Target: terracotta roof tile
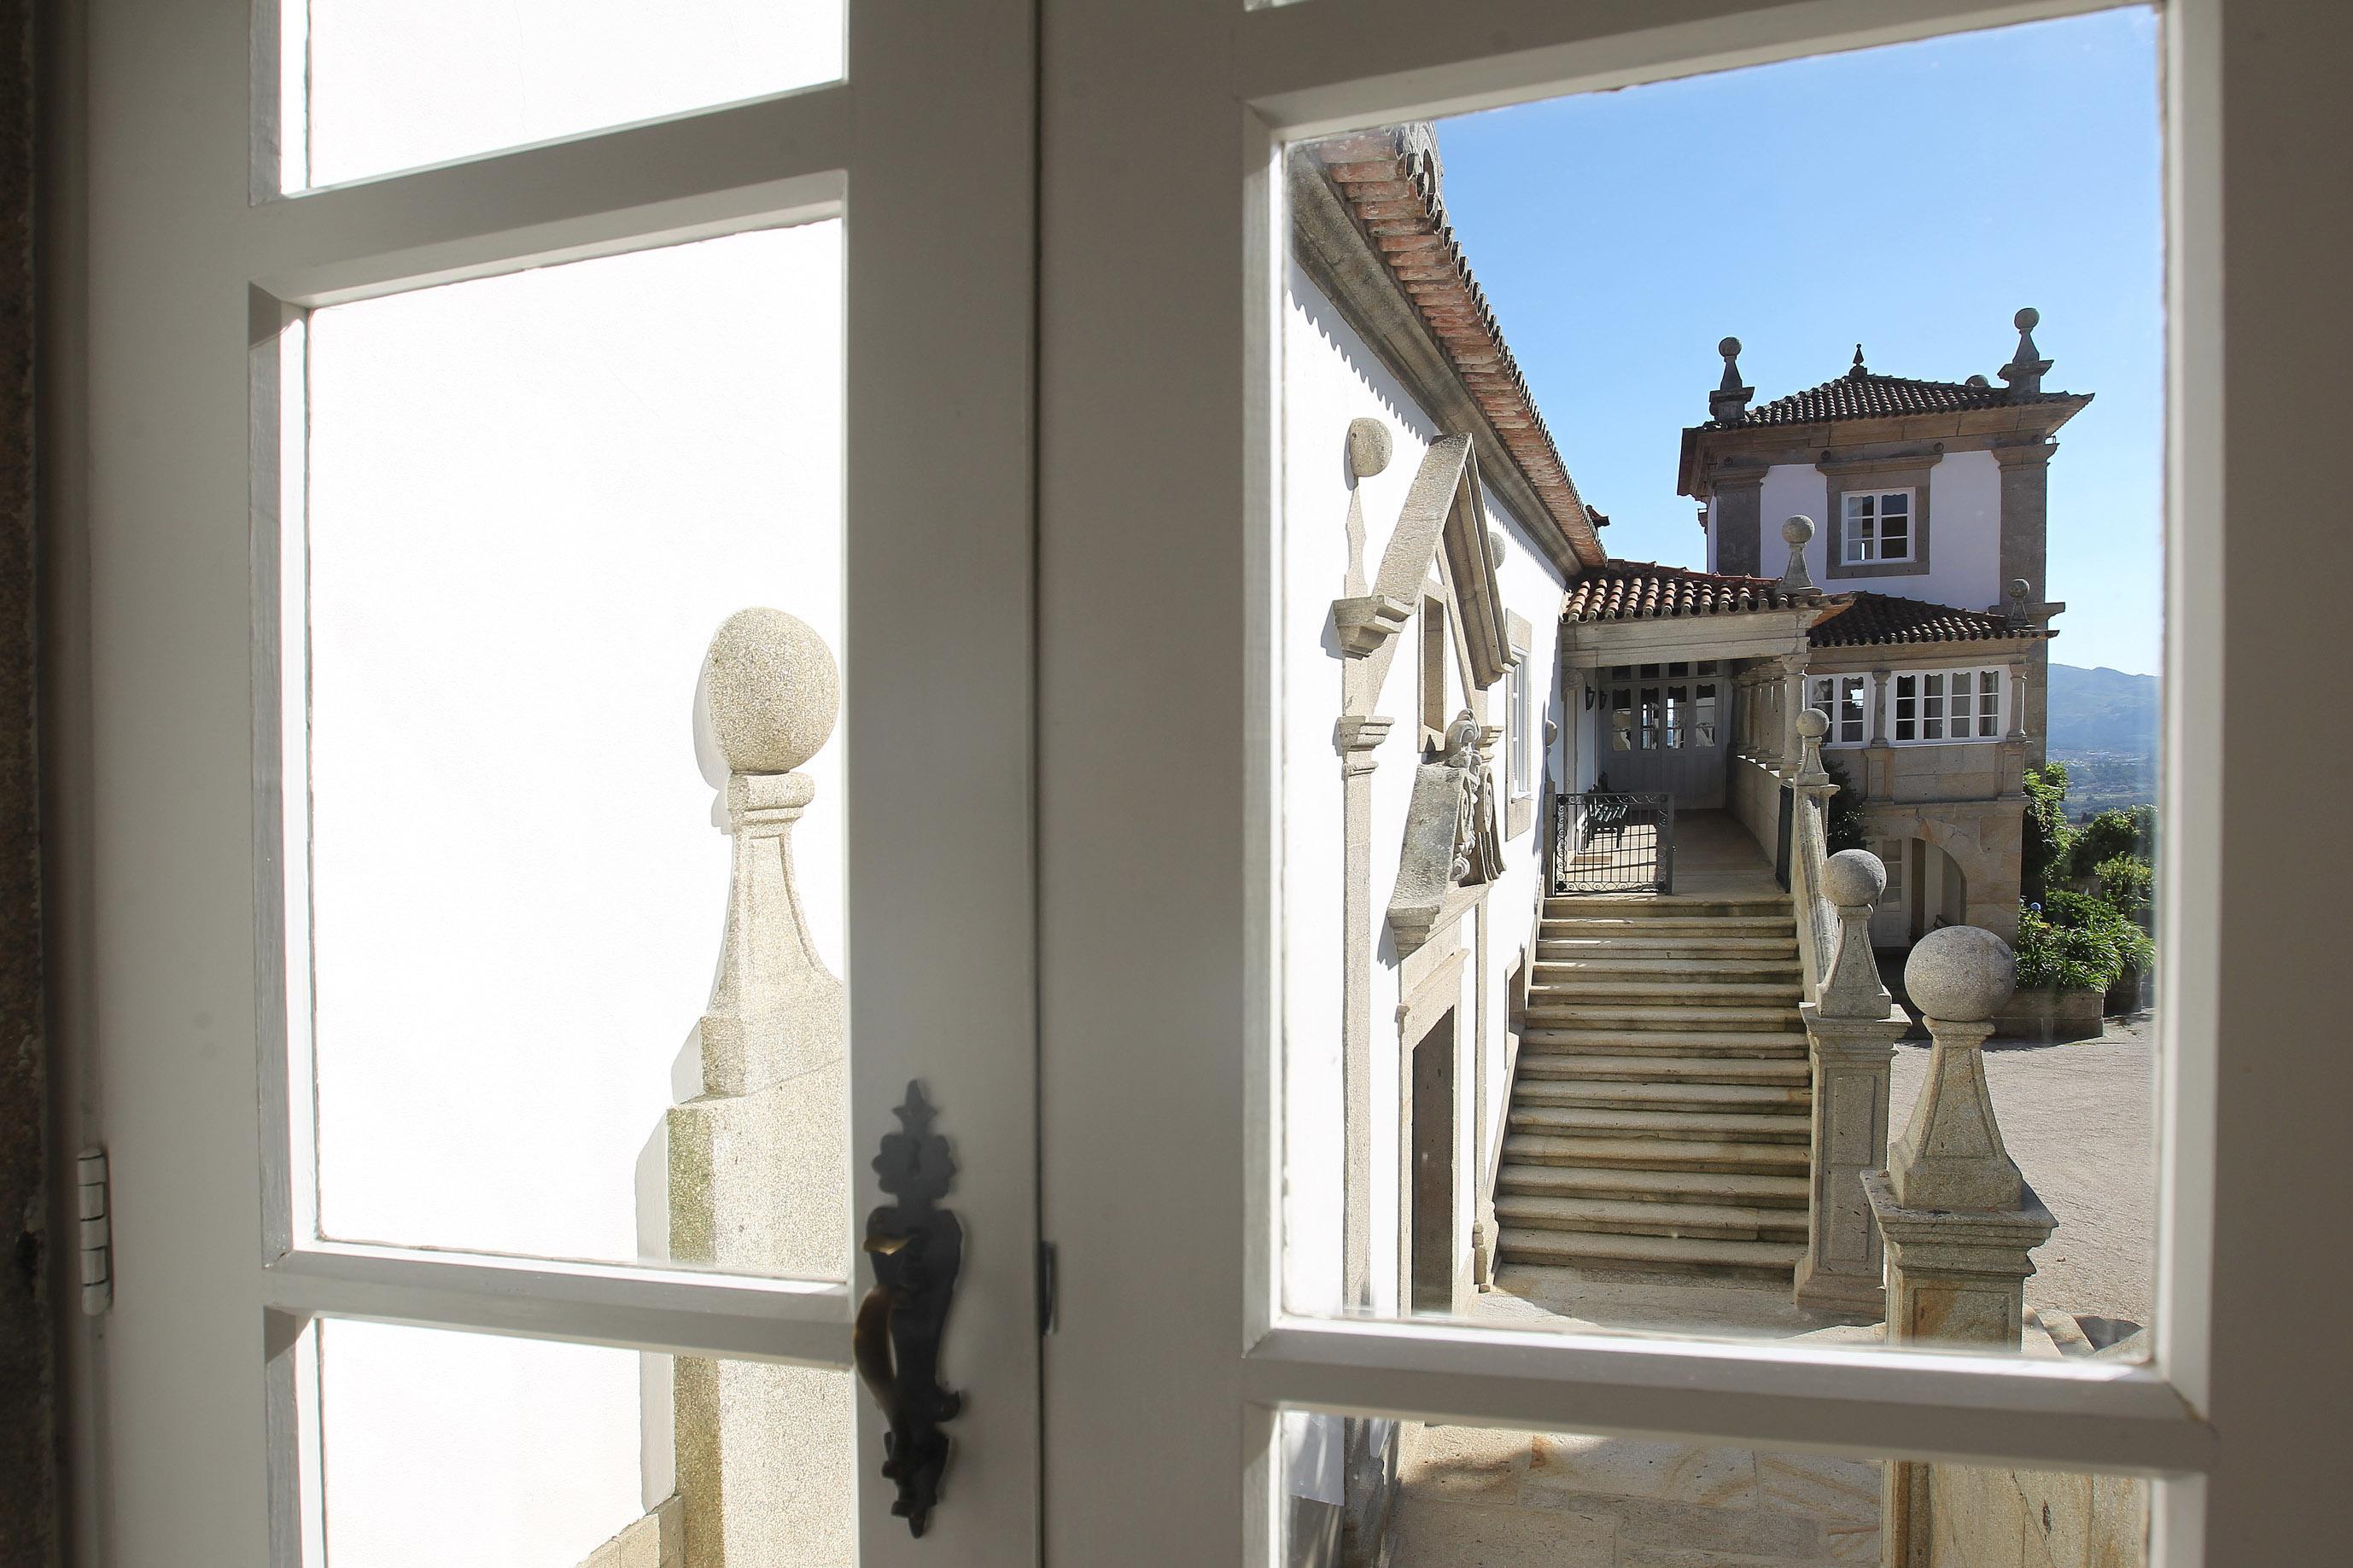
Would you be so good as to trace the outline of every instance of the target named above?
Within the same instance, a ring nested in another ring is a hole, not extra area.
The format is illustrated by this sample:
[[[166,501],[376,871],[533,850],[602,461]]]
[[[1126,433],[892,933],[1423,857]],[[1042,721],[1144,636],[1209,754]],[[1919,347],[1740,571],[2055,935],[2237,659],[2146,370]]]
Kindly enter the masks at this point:
[[[1581,561],[1593,564],[1604,554],[1586,508],[1449,223],[1440,194],[1440,168],[1433,135],[1425,124],[1411,124],[1336,137],[1314,144],[1314,155],[1494,428],[1496,435]]]
[[[2079,395],[2063,392],[2018,394],[2004,386],[1917,380],[1872,373],[1858,366],[1841,377],[1751,408],[1737,421],[1710,421],[1705,428],[1731,428],[1958,411],[2070,400]]]
[[[1790,602],[1774,579],[1716,574],[1646,563],[1612,560],[1578,576],[1568,586],[1563,615],[1565,623],[1589,623],[1723,615],[1790,606]]]
[[[1842,606],[1833,600],[1831,612],[1810,629],[1810,643],[1818,647],[1958,642],[2048,637],[2047,629],[2015,626],[2003,616],[1862,591],[1850,595]]]

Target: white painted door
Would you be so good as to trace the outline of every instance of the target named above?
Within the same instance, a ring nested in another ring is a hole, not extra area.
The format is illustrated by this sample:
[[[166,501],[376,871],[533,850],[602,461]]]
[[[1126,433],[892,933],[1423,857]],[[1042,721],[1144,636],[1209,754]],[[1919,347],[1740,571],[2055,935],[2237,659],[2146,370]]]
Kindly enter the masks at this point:
[[[86,581],[86,754],[61,762],[79,838],[70,960],[88,980],[60,1008],[90,1048],[85,1134],[111,1155],[116,1289],[79,1383],[95,1465],[78,1560],[93,1564],[723,1563],[1004,1563],[1035,1556],[1039,1509],[1030,721],[1033,22],[1024,4],[399,5],[108,0],[61,18],[60,125],[87,177],[60,198],[87,264],[60,275],[82,392],[59,410],[88,452],[58,516]],[[911,1079],[923,1080],[957,1167],[946,1201],[965,1227],[943,1373],[965,1397],[941,1507],[915,1542],[882,1475],[884,1426],[849,1373],[864,1215],[885,1199],[871,1165]],[[735,610],[784,609],[817,637],[755,626],[705,669],[705,646]],[[790,826],[797,893],[776,851]]]
[[[1169,0],[1146,7],[1045,0],[1041,192],[1040,746],[1044,1221],[1061,1258],[1060,1318],[1047,1363],[1048,1558],[1058,1563],[1271,1563],[1293,1497],[1336,1502],[1310,1446],[1289,1453],[1311,1484],[1284,1478],[1286,1412],[2030,1466],[2156,1472],[2155,1562],[2228,1565],[2335,1555],[2351,1527],[2332,1479],[2327,1389],[2346,1386],[2320,1306],[2300,1352],[2269,1335],[2257,1281],[2326,1267],[2276,1226],[2274,1156],[2334,1127],[2285,1085],[2348,1078],[2316,1040],[2269,1091],[2252,1065],[2284,1041],[2262,1030],[2273,942],[2318,955],[2262,886],[2274,861],[2232,879],[2227,858],[2274,841],[2250,821],[2226,839],[2217,791],[2240,767],[2221,743],[2223,694],[2261,705],[2262,646],[2280,619],[2234,576],[2226,628],[2221,561],[2238,556],[2265,584],[2263,535],[2303,459],[2260,430],[2292,405],[2269,356],[2311,395],[2329,374],[2301,324],[2259,292],[2326,268],[2318,246],[2290,263],[2266,229],[2295,230],[2305,177],[2264,173],[2287,99],[2319,89],[2312,10],[2271,0],[2183,0],[2166,7],[2171,411],[2166,994],[2159,1143],[2167,1161],[2155,1362],[2092,1376],[1957,1359],[1304,1315],[1282,1303],[1284,907],[1304,868],[1282,865],[1281,335],[1286,141],[2089,8],[1983,0]],[[1745,216],[1774,196],[1745,184],[1738,144],[1694,167],[1688,242],[1738,266]],[[1569,1511],[1554,1537],[1481,1538],[1485,1562],[1589,1562]],[[2221,368],[2225,314],[2263,363]],[[2301,798],[2249,767],[2247,798]],[[2290,765],[2325,798],[2317,745]],[[2297,1163],[2329,1192],[2335,1154]],[[1477,1503],[1474,1468],[1440,1502]]]

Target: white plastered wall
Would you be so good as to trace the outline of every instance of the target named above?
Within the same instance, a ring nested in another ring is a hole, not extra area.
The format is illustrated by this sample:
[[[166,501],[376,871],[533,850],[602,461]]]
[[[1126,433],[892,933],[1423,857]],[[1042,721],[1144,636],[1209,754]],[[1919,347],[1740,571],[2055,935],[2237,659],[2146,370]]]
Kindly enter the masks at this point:
[[[1968,609],[1983,609],[2000,601],[2000,467],[1989,451],[1949,452],[1929,470],[1929,569],[1925,573],[1833,578],[1827,567],[1836,538],[1836,520],[1828,515],[1828,485],[1822,472],[1809,464],[1778,464],[1767,471],[1760,492],[1759,572],[1767,576],[1779,576],[1788,560],[1779,528],[1790,515],[1803,515],[1816,521],[1816,533],[1804,552],[1814,582],[1828,592],[1870,591]]]
[[[1375,417],[1388,426],[1396,448],[1385,470],[1355,482],[1364,519],[1365,574],[1374,574],[1418,466],[1440,431],[1298,268],[1292,268],[1285,309],[1281,684],[1283,796],[1285,1300],[1292,1310],[1328,1313],[1342,1307],[1345,1123],[1342,1074],[1344,792],[1334,727],[1341,712],[1341,663],[1330,605],[1345,592],[1351,481],[1345,435],[1352,418]],[[1375,946],[1371,974],[1369,1277],[1375,1312],[1397,1312],[1401,1065],[1399,964],[1385,920],[1419,752],[1419,612],[1416,612],[1371,712],[1395,721],[1372,772],[1369,908]],[[1535,825],[1504,843],[1505,871],[1487,897],[1489,952],[1471,954],[1457,999],[1457,1039],[1472,1041],[1483,1010],[1486,1033],[1458,1058],[1456,1230],[1467,1249],[1480,1185],[1492,1157],[1509,1087],[1505,1052],[1509,973],[1534,930],[1543,842],[1540,779]],[[1571,769],[1573,725],[1558,707],[1559,577],[1527,530],[1488,493],[1489,523],[1505,538],[1498,577],[1506,608],[1526,620],[1535,721],[1557,721],[1562,733],[1548,755],[1555,778]],[[1456,626],[1446,678],[1446,713],[1472,707],[1484,723],[1505,722],[1508,679],[1467,695]],[[1473,1147],[1480,1055],[1488,1095],[1484,1146]],[[1499,747],[1493,773],[1500,791],[1508,791],[1508,771]],[[1472,946],[1472,916],[1464,916],[1459,941]]]

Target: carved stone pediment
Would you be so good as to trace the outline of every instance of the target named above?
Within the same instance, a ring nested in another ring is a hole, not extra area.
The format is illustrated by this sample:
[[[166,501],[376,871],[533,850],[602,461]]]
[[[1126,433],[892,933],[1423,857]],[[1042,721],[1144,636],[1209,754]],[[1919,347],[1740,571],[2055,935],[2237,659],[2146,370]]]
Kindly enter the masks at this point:
[[[1479,751],[1481,727],[1465,712],[1449,729],[1447,755],[1419,764],[1407,816],[1398,880],[1388,906],[1388,920],[1400,957],[1412,952],[1482,895],[1503,869],[1493,773]]]

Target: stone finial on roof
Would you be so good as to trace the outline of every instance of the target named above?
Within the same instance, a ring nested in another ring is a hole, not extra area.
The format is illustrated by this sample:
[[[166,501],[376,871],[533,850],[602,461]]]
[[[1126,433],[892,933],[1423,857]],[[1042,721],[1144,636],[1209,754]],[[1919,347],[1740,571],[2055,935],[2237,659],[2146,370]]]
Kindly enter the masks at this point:
[[[2012,579],[2008,590],[2008,620],[2012,626],[2026,626],[2032,624],[2032,616],[2029,607],[2032,586],[2026,578]]]
[[[1799,514],[1787,518],[1781,529],[1781,534],[1788,548],[1788,564],[1778,584],[1781,591],[1792,596],[1803,595],[1818,595],[1820,591],[1810,577],[1804,552],[1806,545],[1815,534],[1816,525],[1810,519]]]
[[[2051,369],[2053,362],[2042,357],[2031,335],[2033,328],[2039,323],[2039,311],[2028,306],[2015,312],[2014,322],[2020,332],[2019,345],[2011,362],[1998,372],[2012,395],[2030,396],[2041,395],[2042,375]]]
[[[1869,374],[1865,363],[1862,345],[1858,342],[1848,375],[1852,378],[1862,379]]]
[[[1740,423],[1754,395],[1754,387],[1743,384],[1736,360],[1742,347],[1738,338],[1728,336],[1720,341],[1718,351],[1725,363],[1723,377],[1718,388],[1709,395],[1710,418],[1719,423],[1728,425]]]

